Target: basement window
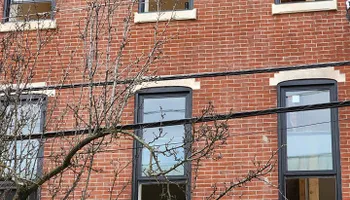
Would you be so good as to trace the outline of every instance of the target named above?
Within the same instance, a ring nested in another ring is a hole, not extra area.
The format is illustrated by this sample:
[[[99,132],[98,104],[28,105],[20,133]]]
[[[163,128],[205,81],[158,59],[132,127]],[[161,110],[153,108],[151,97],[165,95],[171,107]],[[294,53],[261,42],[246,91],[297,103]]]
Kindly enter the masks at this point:
[[[51,0],[6,0],[5,3],[5,22],[29,21],[38,20],[43,20],[52,19],[53,17],[53,1]]]

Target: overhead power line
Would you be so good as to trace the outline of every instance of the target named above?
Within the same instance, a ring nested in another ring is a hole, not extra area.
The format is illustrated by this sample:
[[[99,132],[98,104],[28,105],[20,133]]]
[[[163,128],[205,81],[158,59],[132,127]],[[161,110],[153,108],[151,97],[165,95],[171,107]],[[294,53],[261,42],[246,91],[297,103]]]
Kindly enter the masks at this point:
[[[220,114],[209,116],[197,117],[165,121],[159,122],[143,123],[123,125],[119,125],[114,127],[108,128],[102,128],[98,130],[108,134],[116,133],[122,130],[124,131],[129,130],[138,130],[147,128],[151,128],[169,126],[202,123],[215,121],[222,120],[226,120],[258,116],[273,114],[302,111],[314,110],[319,109],[338,108],[343,107],[350,106],[350,99],[345,101],[339,101],[327,103],[306,105],[301,106],[285,107],[272,108],[263,110],[258,110],[243,112]],[[79,130],[70,130],[51,132],[47,132],[43,134],[32,134],[32,135],[16,137],[18,139],[28,139],[51,138],[61,136],[71,136],[88,133],[88,129],[81,129]],[[10,137],[11,140],[15,137]]]
[[[303,128],[307,127],[320,125],[325,124],[329,124],[333,122],[339,122],[347,120],[349,120],[350,118],[342,118],[342,119],[327,121],[314,123],[306,124],[299,126],[295,126],[286,128],[282,128],[279,130],[289,130],[299,128]],[[243,136],[248,136],[260,134],[272,133],[276,133],[277,129],[277,127],[269,127],[270,130],[258,131],[240,133],[234,134],[230,134],[230,137]],[[130,147],[116,148],[110,149],[110,148],[102,150],[97,151],[96,153],[111,152],[116,152],[126,150],[131,150],[145,148],[141,146],[136,146],[138,147]],[[159,146],[172,145],[182,145],[185,143],[181,142],[168,142],[170,143],[155,144],[151,146]],[[46,158],[55,157],[58,155],[49,155],[45,156],[36,156],[36,158]],[[92,152],[90,152],[80,152],[77,154],[88,154]]]
[[[331,67],[350,66],[350,61],[343,61],[339,62],[333,62],[323,63],[304,65],[299,65],[280,67],[264,68],[244,70],[219,72],[194,73],[190,74],[169,75],[167,76],[158,76],[140,79],[138,82],[147,82],[160,81],[173,80],[193,78],[208,78],[212,77],[235,76],[256,74],[278,72],[283,71],[287,71],[307,69],[313,69]],[[123,79],[125,80],[107,81],[91,83],[81,83],[61,84],[48,86],[36,87],[31,87],[23,88],[23,91],[36,91],[60,89],[70,89],[75,88],[90,87],[107,86],[115,84],[129,84],[134,82],[134,79]],[[6,89],[0,90],[0,92],[11,91],[15,91],[10,86]]]
[[[274,72],[288,71],[306,69],[313,69],[329,67],[333,67],[350,66],[350,61],[343,61],[339,62],[335,62],[321,63],[305,65],[296,65],[284,67],[260,68],[258,69],[240,70],[220,72],[209,72],[201,73],[185,74],[162,76],[156,76],[147,78],[143,78],[137,82],[144,82],[163,81],[183,79],[194,78],[206,78],[228,76],[237,76],[253,74],[271,73]],[[62,89],[67,89],[87,87],[91,87],[106,86],[115,84],[128,84],[133,83],[136,79],[125,79],[123,80],[110,81],[106,81],[91,83],[81,83],[61,84],[48,86],[36,87],[31,87],[23,88],[22,91],[36,91]],[[7,89],[0,90],[0,92],[10,91],[14,91],[10,85]]]

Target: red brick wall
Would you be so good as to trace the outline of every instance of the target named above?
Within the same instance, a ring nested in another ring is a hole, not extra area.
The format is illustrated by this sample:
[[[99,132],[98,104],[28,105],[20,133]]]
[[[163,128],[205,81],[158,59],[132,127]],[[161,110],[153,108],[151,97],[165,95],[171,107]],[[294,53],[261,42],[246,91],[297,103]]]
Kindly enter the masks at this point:
[[[152,66],[149,74],[166,75],[235,70],[327,62],[348,60],[350,52],[350,26],[345,17],[345,8],[342,0],[338,2],[339,11],[328,11],[275,15],[270,14],[273,1],[213,0],[194,0],[194,6],[197,10],[197,20],[175,21],[170,23],[165,35],[175,37],[163,47],[163,56],[157,64]],[[201,163],[192,196],[193,200],[205,199],[213,189],[214,182],[223,187],[223,182],[232,182],[248,173],[250,169],[254,169],[252,161],[255,157],[262,162],[268,160],[272,152],[278,149],[277,132],[277,115],[269,115],[233,120],[229,121],[231,133],[226,143],[216,151],[223,157],[218,161],[209,158]],[[69,74],[67,82],[79,83],[88,80],[82,76],[84,69],[82,57],[84,53],[83,44],[79,37],[79,24],[87,14],[83,11],[74,11],[69,9],[87,6],[84,0],[69,1],[57,0],[56,4],[59,9],[55,17],[58,27],[53,34],[53,38],[40,56],[33,82],[46,82],[50,85],[59,83],[65,73]],[[277,106],[276,86],[269,86],[269,80],[274,74],[264,74],[196,79],[201,85],[200,90],[193,90],[193,116],[199,116],[203,108],[212,102],[217,113],[236,112],[265,109]],[[122,137],[113,140],[112,144],[106,147],[107,152],[99,153],[94,159],[94,167],[89,186],[89,199],[108,199],[113,181],[113,175],[116,170],[124,169],[115,181],[116,185],[111,193],[115,196],[121,191],[120,199],[131,199],[132,163],[132,141],[128,138]],[[49,98],[49,108],[53,108],[53,117],[55,121],[49,123],[48,130],[73,128],[75,125],[73,113],[69,111],[64,115],[67,102],[79,101],[80,92],[78,88],[74,94],[72,90],[57,90],[56,97]],[[277,166],[275,170],[266,177],[272,185],[259,181],[255,181],[233,191],[225,199],[259,199],[278,199],[278,175]],[[131,28],[130,42],[126,49],[122,67],[127,65],[135,56],[148,51],[152,43],[155,23],[133,24]],[[340,140],[342,175],[343,199],[350,199],[349,127],[346,120],[350,113],[349,108],[340,108],[339,113]],[[50,199],[55,190],[60,191],[56,197],[61,199],[74,180],[74,173],[70,169],[63,176],[63,184],[57,179],[51,181],[43,187],[41,193],[42,199]],[[56,160],[51,156],[55,153],[64,152],[73,138],[65,138],[49,139],[45,145],[44,169],[49,169]],[[132,99],[125,109],[123,123],[128,124],[133,123],[134,103]],[[347,100],[350,87],[349,82],[338,84],[339,100]],[[79,198],[85,185],[86,175],[84,175],[76,190],[70,195],[72,199]],[[115,34],[114,48],[112,50],[112,56],[116,56],[123,29],[118,29]],[[350,76],[349,67],[338,67],[346,77]],[[115,23],[121,25],[123,15],[121,11],[116,17]],[[101,44],[106,44],[106,38],[102,38]],[[161,22],[159,27],[164,27],[165,23]],[[31,38],[37,34],[32,32]],[[84,103],[88,100],[83,98]]]

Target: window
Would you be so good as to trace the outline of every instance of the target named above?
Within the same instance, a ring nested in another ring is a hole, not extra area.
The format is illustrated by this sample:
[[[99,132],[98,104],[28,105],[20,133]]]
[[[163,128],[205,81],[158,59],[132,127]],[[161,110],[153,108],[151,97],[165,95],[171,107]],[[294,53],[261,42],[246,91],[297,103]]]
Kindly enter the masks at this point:
[[[324,0],[279,0],[278,3],[289,3],[304,2],[309,2],[322,1],[326,1]]]
[[[5,22],[24,21],[39,20],[52,19],[53,17],[53,12],[52,12],[54,4],[53,5],[53,0],[5,0]]]
[[[282,193],[280,199],[284,199],[283,195],[289,200],[341,200],[340,167],[339,142],[337,115],[337,109],[320,109],[315,110],[283,113],[279,115],[279,144],[282,148],[279,153],[279,180]],[[303,80],[283,82],[279,86],[279,106],[284,107],[288,107],[331,102],[337,100],[337,95],[336,82],[329,80]]]
[[[12,182],[14,174],[18,179],[29,180],[35,180],[40,174],[42,166],[42,158],[43,154],[42,141],[39,139],[19,139],[17,140],[12,140],[5,144],[6,148],[1,148],[1,153],[0,162],[7,166],[4,170],[0,171],[0,199],[12,199],[15,193],[15,184]],[[43,125],[45,109],[45,98],[40,96],[27,96],[25,97],[21,97],[18,103],[11,103],[11,101],[2,101],[2,107],[3,119],[1,125],[1,133],[8,135],[21,136],[27,136],[40,133],[43,131]],[[30,195],[29,200],[37,199],[38,193],[34,193]]]
[[[186,141],[190,135],[190,128],[186,125],[175,125],[156,128],[145,128],[137,133],[146,143],[154,148],[156,156],[156,161],[147,149],[138,142],[135,142],[134,182],[134,188],[133,200],[167,200],[169,196],[166,194],[170,192],[172,199],[182,200],[189,199],[190,182],[190,163],[181,164],[184,158],[189,153]],[[157,88],[141,90],[136,96],[136,108],[137,112],[136,123],[146,123],[173,120],[187,118],[191,117],[191,90],[186,88],[178,87],[172,87],[170,88]],[[155,176],[161,172],[167,172],[166,177],[167,181],[165,183],[165,177]],[[175,165],[179,165],[175,169],[171,170]]]
[[[193,20],[197,19],[197,10],[193,8],[193,0],[139,0],[139,7],[138,12],[135,12],[134,19],[134,23],[142,23],[157,22],[173,20]]]
[[[300,12],[311,12],[320,11],[333,10],[337,10],[337,0],[275,0],[275,2],[272,6],[272,14],[297,13]]]
[[[151,12],[168,11],[183,10],[187,10],[192,9],[193,0],[140,0],[139,3],[139,12]]]

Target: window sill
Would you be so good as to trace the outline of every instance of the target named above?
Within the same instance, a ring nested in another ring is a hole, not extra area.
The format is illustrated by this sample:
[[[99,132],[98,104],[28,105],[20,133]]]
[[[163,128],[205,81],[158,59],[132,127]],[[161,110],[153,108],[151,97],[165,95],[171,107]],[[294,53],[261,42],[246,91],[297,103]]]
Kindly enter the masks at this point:
[[[36,83],[18,84],[0,84],[0,90],[15,89],[21,89],[25,88],[30,90],[26,91],[25,91],[22,93],[23,95],[28,94],[34,95],[37,94],[41,94],[45,95],[49,97],[54,97],[56,93],[54,92],[57,92],[53,89],[54,90],[49,89],[45,89],[46,85],[47,86],[46,82],[34,82]],[[3,92],[1,95],[0,93],[0,98],[5,95],[4,94]],[[43,88],[41,91],[41,89],[39,90],[36,88]],[[32,91],[30,89],[37,89]]]
[[[337,0],[329,0],[325,1],[318,1],[310,2],[294,3],[274,4],[272,4],[272,14],[282,14],[289,13],[308,12],[320,11],[333,10],[337,10]]]
[[[56,20],[40,20],[38,21],[20,22],[7,22],[0,25],[0,32],[23,31],[32,30],[36,30],[53,29],[57,28]]]
[[[161,21],[176,20],[193,20],[197,18],[197,10],[195,9],[191,9],[193,10],[173,11],[158,12],[140,13],[135,13],[134,18],[134,22],[137,23],[144,23]]]

